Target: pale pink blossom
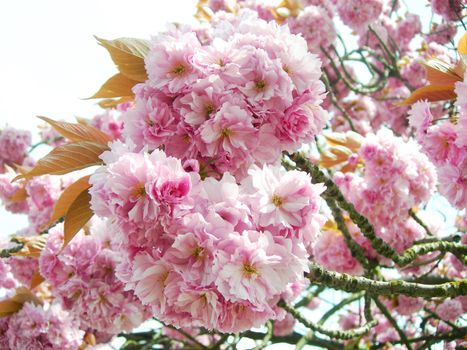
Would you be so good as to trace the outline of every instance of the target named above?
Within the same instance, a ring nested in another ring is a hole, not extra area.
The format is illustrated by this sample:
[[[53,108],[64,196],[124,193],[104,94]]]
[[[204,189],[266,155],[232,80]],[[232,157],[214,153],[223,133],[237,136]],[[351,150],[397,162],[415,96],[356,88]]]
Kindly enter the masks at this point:
[[[361,275],[363,272],[363,268],[352,255],[348,247],[344,238],[340,232],[336,231],[323,231],[313,246],[313,259],[318,263],[328,269],[333,271],[346,273],[354,275]]]
[[[145,66],[150,80],[155,88],[160,89],[169,94],[174,94],[182,92],[188,89],[189,85],[193,83],[200,76],[200,72],[194,67],[192,60],[195,49],[201,45],[194,33],[182,33],[176,37],[169,35],[161,35],[153,39],[153,45],[150,52],[145,59]]]
[[[31,132],[24,130],[19,130],[11,127],[7,127],[0,131],[0,173],[3,173],[5,170],[4,165],[12,166],[17,165],[22,165],[23,162],[27,155],[27,149],[31,143]]]
[[[425,302],[422,298],[409,297],[407,296],[401,295],[397,297],[397,305],[396,310],[400,315],[404,315],[408,316],[417,312],[424,306]]]
[[[219,151],[224,150],[234,155],[236,149],[247,150],[254,144],[254,140],[255,129],[252,124],[248,112],[242,108],[227,101],[213,118],[207,121],[203,126],[200,133],[202,139],[206,144],[206,155],[211,156],[215,156]]]
[[[460,208],[465,208],[467,205],[467,156],[464,154],[459,161],[452,163],[449,162],[445,164],[438,169],[439,179],[439,192],[446,197],[453,206]]]
[[[383,9],[383,0],[337,0],[336,6],[338,14],[344,23],[355,30],[365,29],[370,24],[378,19]]]
[[[37,349],[51,350],[55,349],[74,350],[81,345],[84,332],[79,329],[79,322],[70,314],[61,309],[59,305],[55,304],[46,309],[42,306],[37,306],[29,302],[24,304],[21,310],[10,317],[8,321],[8,329],[6,332],[8,339],[8,345],[10,350]]]
[[[447,21],[457,21],[459,18],[459,16],[462,17],[463,1],[461,0],[446,1],[444,0],[431,0],[432,11],[440,15]]]
[[[463,307],[461,302],[459,300],[453,299],[446,299],[448,300],[444,300],[441,304],[436,307],[436,312],[441,318],[442,319],[446,321],[454,321],[464,313]]]
[[[264,226],[273,225],[282,225],[286,227],[296,227],[300,228],[306,226],[312,213],[316,213],[319,204],[319,194],[323,192],[325,188],[322,184],[313,185],[308,174],[297,171],[292,171],[286,172],[277,167],[271,167],[265,166],[261,169],[258,167],[252,167],[249,172],[250,178],[245,184],[250,188],[252,207],[258,212],[259,218],[259,223]]]
[[[314,53],[320,53],[320,47],[328,48],[336,40],[336,31],[334,27],[334,24],[331,18],[321,6],[308,6],[295,18],[291,18],[288,24],[290,27],[292,32],[296,34],[302,34],[308,45],[309,50]]]

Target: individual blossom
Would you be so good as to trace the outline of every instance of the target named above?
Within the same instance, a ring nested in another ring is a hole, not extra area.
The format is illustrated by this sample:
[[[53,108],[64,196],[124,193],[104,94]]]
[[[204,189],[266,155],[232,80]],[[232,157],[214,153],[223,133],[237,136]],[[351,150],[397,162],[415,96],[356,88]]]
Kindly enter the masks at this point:
[[[176,112],[168,105],[166,100],[159,94],[152,94],[137,100],[135,106],[124,114],[123,119],[125,123],[125,127],[124,131],[131,139],[136,141],[139,148],[147,147],[151,150],[155,149],[163,144],[167,139],[175,134],[176,126],[180,119]]]
[[[332,18],[328,15],[323,7],[319,6],[308,6],[302,11],[301,11],[297,17],[292,17],[288,22],[292,32],[297,34],[301,33],[307,42],[309,50],[312,52],[321,54],[320,47],[328,48],[336,40],[336,32]]]
[[[463,306],[461,302],[459,300],[455,299],[449,299],[445,300],[440,304],[436,307],[436,313],[439,315],[442,320],[449,321],[454,321],[464,313]]]
[[[172,211],[173,207],[187,192],[190,186],[189,177],[184,171],[179,160],[171,157],[167,157],[160,151],[156,150],[150,155],[144,152],[140,153],[125,153],[114,162],[107,165],[91,177],[90,182],[93,186],[89,189],[92,196],[91,203],[96,213],[102,216],[108,217],[113,216],[124,222],[129,222],[138,225],[155,219]]]
[[[200,43],[194,33],[182,33],[176,37],[169,35],[162,35],[153,39],[153,45],[145,60],[146,71],[148,72],[149,79],[154,87],[160,89],[168,94],[176,94],[187,90],[190,84],[196,81],[200,75],[200,73],[193,64],[192,59],[195,49],[199,47]]]
[[[269,53],[263,49],[256,49],[248,54],[248,59],[240,64],[240,72],[242,79],[240,83],[239,89],[246,97],[248,101],[254,105],[258,105],[258,108],[276,109],[280,111],[292,103],[293,82],[283,67],[281,60],[272,60]]]
[[[420,17],[415,14],[409,13],[405,15],[404,19],[398,22],[396,26],[395,31],[394,40],[396,40],[398,44],[399,48],[402,52],[410,50],[409,44],[416,35],[421,32],[421,24]]]
[[[43,227],[47,224],[51,217],[55,203],[63,189],[63,184],[61,179],[54,176],[45,175],[40,177],[35,177],[26,182],[25,189],[27,194],[28,214],[28,218],[31,226],[40,232]]]
[[[217,273],[216,285],[228,301],[247,301],[260,310],[269,307],[263,304],[276,295],[284,291],[286,285],[296,279],[306,270],[306,260],[299,261],[294,254],[290,254],[291,242],[283,240],[275,243],[271,234],[267,232],[245,231],[241,234],[225,240],[219,246],[213,266]]]
[[[256,211],[259,219],[259,223],[264,226],[273,225],[281,225],[287,227],[294,227],[301,228],[305,227],[312,217],[312,215],[317,213],[320,193],[324,191],[324,186],[319,184],[315,185],[311,184],[309,175],[303,172],[297,171],[292,171],[286,172],[277,167],[270,167],[264,166],[263,168],[253,167],[249,170],[250,178],[244,183],[249,187],[251,195],[250,199],[252,208]]]
[[[430,110],[430,104],[426,101],[418,101],[414,103],[409,111],[409,125],[414,128],[415,132],[419,135],[425,135],[430,125],[434,118]]]
[[[112,139],[120,139],[122,135],[123,126],[123,122],[120,117],[119,109],[107,109],[104,113],[94,116],[91,120],[90,124],[103,132],[108,135],[112,137]],[[125,106],[120,106],[124,111],[128,108]]]
[[[410,58],[408,63],[403,66],[401,70],[401,77],[407,81],[413,88],[419,88],[426,85],[427,81],[426,80],[426,72],[424,67],[419,60]],[[418,101],[418,103],[422,101]]]
[[[275,134],[283,146],[284,150],[292,151],[298,148],[302,144],[312,142],[315,136],[325,127],[328,116],[326,112],[318,105],[321,101],[319,91],[324,92],[324,88],[321,84],[317,84],[316,88],[311,92],[308,91],[295,98],[291,106],[281,113],[278,119]]]
[[[439,192],[446,197],[452,205],[461,209],[467,207],[467,157],[464,153],[456,162],[449,162],[445,164],[438,169],[439,183]]]
[[[290,314],[287,314],[284,318],[284,319],[274,322],[273,334],[276,336],[286,336],[292,333],[296,322],[295,318]]]
[[[423,150],[436,165],[440,165],[449,161],[456,162],[462,155],[462,150],[456,145],[457,133],[455,126],[449,122],[444,123],[432,126],[424,136],[419,138],[419,143],[422,144]]]
[[[378,19],[383,9],[383,0],[337,0],[336,7],[339,15],[343,22],[351,28],[355,30],[366,29],[367,26],[373,22]]]
[[[361,275],[363,271],[362,267],[352,255],[342,234],[336,230],[326,230],[320,234],[313,246],[313,260],[328,269],[333,271],[355,275]]]
[[[417,312],[424,306],[425,302],[423,298],[419,298],[411,297],[403,295],[401,295],[397,297],[397,303],[396,310],[400,315],[404,315],[408,316],[413,314]]]
[[[255,141],[254,135],[256,131],[251,122],[248,112],[237,105],[227,102],[222,107],[216,115],[205,124],[203,126],[200,133],[201,139],[206,143],[206,155],[213,156],[220,151],[225,151],[235,155],[237,149],[247,151],[250,147],[254,147],[252,143]]]

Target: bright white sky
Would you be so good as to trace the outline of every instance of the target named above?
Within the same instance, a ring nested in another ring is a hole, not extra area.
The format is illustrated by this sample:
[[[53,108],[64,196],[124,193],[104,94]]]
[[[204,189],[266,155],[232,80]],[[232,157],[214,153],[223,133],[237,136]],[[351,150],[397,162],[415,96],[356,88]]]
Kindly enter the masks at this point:
[[[84,101],[80,99],[91,96],[116,70],[105,49],[97,44],[93,35],[109,39],[125,36],[130,37],[148,38],[164,28],[167,22],[187,22],[192,21],[196,0],[143,1],[139,0],[86,0],[74,1],[52,0],[16,0],[3,2],[0,6],[0,33],[2,33],[0,63],[0,127],[7,123],[14,126],[29,128],[38,122],[34,115],[46,115],[53,118],[71,118],[75,115],[90,117],[97,111],[94,101]]]

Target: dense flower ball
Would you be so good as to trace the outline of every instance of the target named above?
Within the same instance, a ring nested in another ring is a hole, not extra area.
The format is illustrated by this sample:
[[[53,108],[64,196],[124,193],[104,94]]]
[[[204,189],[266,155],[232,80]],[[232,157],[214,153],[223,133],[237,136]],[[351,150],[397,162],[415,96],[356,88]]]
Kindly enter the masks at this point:
[[[361,177],[356,173],[336,173],[334,179],[341,189],[348,200],[353,203],[358,211],[364,215],[378,228],[380,236],[400,250],[408,247],[421,233],[422,228],[409,220],[408,213],[410,209],[429,199],[434,190],[437,180],[434,166],[420,150],[417,144],[412,141],[405,142],[386,129],[381,129],[377,134],[368,134],[358,153],[364,163],[364,171]],[[401,231],[401,226],[407,228]]]
[[[59,300],[64,308],[76,317],[80,322],[82,327],[86,327],[110,334],[116,334],[122,331],[130,331],[135,327],[139,325],[149,316],[133,293],[125,290],[123,284],[116,278],[114,273],[116,265],[119,260],[119,253],[110,248],[110,233],[103,223],[94,223],[91,229],[91,235],[78,234],[68,246],[61,251],[63,240],[63,226],[58,226],[51,230],[45,247],[41,255],[39,267],[41,274],[53,288],[53,293]]]
[[[79,329],[79,322],[74,319],[70,314],[65,311],[57,304],[53,304],[46,308],[28,302],[23,305],[22,309],[8,318],[8,327],[5,334],[8,339],[8,345],[1,349],[10,350],[38,349],[51,350],[59,349],[68,350],[75,350],[81,345],[84,332]],[[0,324],[0,331],[2,326]]]
[[[309,175],[298,171],[287,172],[279,167],[265,166],[261,168],[252,165],[248,175],[239,186],[230,173],[225,173],[221,179],[207,178],[202,181],[197,173],[185,171],[179,159],[168,157],[163,151],[155,150],[150,154],[144,151],[136,153],[124,148],[117,142],[112,144],[111,150],[102,156],[107,162],[91,179],[92,204],[97,214],[108,218],[109,231],[114,232],[113,241],[118,245],[123,258],[117,267],[117,275],[153,313],[160,320],[178,327],[195,326],[227,332],[236,332],[261,325],[268,319],[282,319],[283,313],[274,305],[291,284],[302,281],[303,275],[307,270],[308,250],[324,219],[319,214],[319,195],[324,189],[322,185],[312,185]]]
[[[124,114],[124,134],[141,150],[144,146],[151,150],[163,146],[167,154],[184,160],[195,159],[212,175],[230,172],[239,179],[245,176],[250,164],[276,163],[284,150],[296,150],[303,142],[310,142],[325,126],[328,114],[320,107],[324,94],[324,85],[319,81],[321,63],[317,56],[308,52],[306,42],[301,36],[292,34],[286,26],[281,27],[275,23],[262,20],[251,10],[243,9],[235,16],[213,19],[208,42],[200,41],[194,32],[176,29],[153,38],[150,52],[144,60],[149,78],[146,82],[135,87],[136,98],[135,107]]]

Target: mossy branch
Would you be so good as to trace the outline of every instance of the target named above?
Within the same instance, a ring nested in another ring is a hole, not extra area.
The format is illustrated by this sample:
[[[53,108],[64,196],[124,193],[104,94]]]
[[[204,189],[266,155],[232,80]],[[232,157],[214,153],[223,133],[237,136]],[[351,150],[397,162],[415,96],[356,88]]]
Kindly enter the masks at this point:
[[[305,318],[295,309],[287,304],[283,300],[279,300],[278,306],[282,308],[292,315],[295,319],[304,325],[311,330],[328,336],[331,338],[346,340],[358,337],[367,334],[373,327],[377,325],[377,321],[373,320],[369,320],[368,323],[363,326],[351,330],[345,331],[337,330],[333,330],[327,329],[318,324],[315,324],[309,321]]]
[[[362,277],[353,276],[343,273],[327,271],[322,267],[313,263],[310,266],[310,272],[306,275],[313,283],[318,283],[324,286],[353,293],[361,291],[365,291],[371,294],[378,295],[405,295],[413,297],[422,297],[426,298],[437,297],[445,298],[463,295],[467,295],[467,279],[439,284],[430,285],[406,282],[401,280],[386,281],[377,281]]]

